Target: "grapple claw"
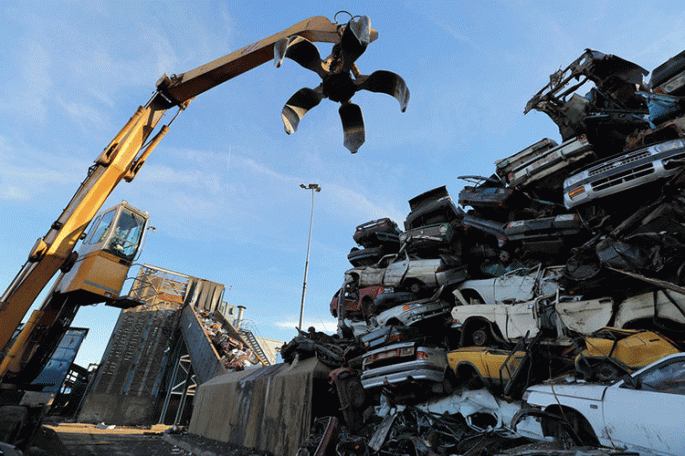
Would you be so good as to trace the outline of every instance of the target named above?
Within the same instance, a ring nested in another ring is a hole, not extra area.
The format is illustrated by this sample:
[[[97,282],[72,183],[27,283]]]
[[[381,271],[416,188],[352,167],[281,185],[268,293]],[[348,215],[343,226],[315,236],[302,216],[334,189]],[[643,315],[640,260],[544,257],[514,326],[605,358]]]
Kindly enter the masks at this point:
[[[341,65],[340,72],[346,73],[350,71],[355,62],[363,53],[370,42],[370,21],[368,16],[361,16],[357,22],[351,20],[346,27],[342,35],[340,45]]]
[[[360,16],[348,22],[342,32],[339,43],[333,46],[332,54],[323,61],[314,43],[300,36],[293,36],[277,41],[274,46],[274,63],[278,68],[282,63],[284,58],[290,58],[300,65],[317,73],[322,79],[322,84],[315,89],[302,88],[288,100],[282,110],[282,117],[286,134],[294,133],[304,115],[325,97],[342,104],[339,110],[344,132],[344,146],[355,154],[365,141],[365,131],[362,113],[359,106],[350,102],[351,97],[359,90],[364,90],[391,95],[399,101],[401,110],[405,112],[409,97],[409,91],[405,82],[399,75],[388,71],[377,71],[368,76],[361,75],[355,65],[355,61],[362,55],[369,43],[377,39],[378,33],[371,28],[369,16]]]

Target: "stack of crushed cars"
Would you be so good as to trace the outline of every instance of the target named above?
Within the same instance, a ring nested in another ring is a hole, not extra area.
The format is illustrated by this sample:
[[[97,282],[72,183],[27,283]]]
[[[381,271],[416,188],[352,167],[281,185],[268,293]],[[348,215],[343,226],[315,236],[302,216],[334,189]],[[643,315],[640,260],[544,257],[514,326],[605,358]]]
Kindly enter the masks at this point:
[[[344,282],[330,303],[331,314],[338,319],[338,334],[309,343],[309,354],[334,346],[338,356],[325,358],[334,370],[330,376],[340,401],[340,416],[318,419],[300,454],[464,455],[469,454],[645,454],[684,455],[685,445],[682,416],[685,411],[685,157],[685,50],[655,69],[648,84],[643,81],[649,71],[618,57],[588,49],[565,69],[553,73],[548,84],[527,103],[525,113],[535,109],[549,115],[559,128],[561,142],[546,138],[496,163],[492,176],[461,176],[466,183],[455,204],[443,185],[409,200],[410,211],[402,229],[387,217],[357,226]],[[286,363],[298,355],[291,342]],[[302,332],[300,340],[315,341]]]

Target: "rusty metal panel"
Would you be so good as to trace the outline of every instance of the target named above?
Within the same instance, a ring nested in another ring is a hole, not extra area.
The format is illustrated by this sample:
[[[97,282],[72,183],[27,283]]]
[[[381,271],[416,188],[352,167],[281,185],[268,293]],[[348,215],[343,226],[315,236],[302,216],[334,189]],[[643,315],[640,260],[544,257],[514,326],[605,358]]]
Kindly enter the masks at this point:
[[[80,347],[88,332],[88,328],[69,328],[65,333],[51,358],[37,378],[33,382],[34,385],[44,384],[43,391],[46,392],[58,393],[78,352]]]
[[[190,278],[186,295],[185,303],[189,304],[199,310],[203,310],[209,312],[214,312],[222,302],[225,286],[222,284],[215,283],[204,279]]]
[[[300,443],[307,438],[312,421],[312,409],[320,402],[324,401],[317,386],[324,384],[327,391],[330,369],[315,358],[310,358],[291,364],[282,364],[256,369],[228,373],[210,380],[198,387],[194,403],[194,408],[189,428],[190,433],[225,442],[229,442],[279,455],[294,455]],[[333,407],[338,407],[337,403],[330,401]]]
[[[227,372],[226,368],[222,365],[221,359],[213,345],[205,333],[204,329],[197,316],[192,306],[185,306],[181,313],[180,326],[181,332],[187,347],[198,383],[201,384],[217,376]]]

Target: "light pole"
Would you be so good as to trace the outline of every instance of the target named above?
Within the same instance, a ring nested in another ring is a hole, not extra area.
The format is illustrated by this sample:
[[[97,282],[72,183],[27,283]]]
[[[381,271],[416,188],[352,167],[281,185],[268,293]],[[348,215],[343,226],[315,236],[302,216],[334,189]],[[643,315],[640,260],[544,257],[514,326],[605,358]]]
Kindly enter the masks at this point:
[[[305,267],[304,274],[304,278],[300,312],[298,328],[297,328],[300,332],[302,329],[303,316],[304,310],[305,296],[307,280],[309,259],[311,242],[312,228],[313,224],[314,206],[314,192],[321,192],[321,187],[317,184],[311,184],[307,185],[303,184],[300,184],[300,187],[307,190],[311,190],[312,198],[312,205],[310,223],[308,243]]]

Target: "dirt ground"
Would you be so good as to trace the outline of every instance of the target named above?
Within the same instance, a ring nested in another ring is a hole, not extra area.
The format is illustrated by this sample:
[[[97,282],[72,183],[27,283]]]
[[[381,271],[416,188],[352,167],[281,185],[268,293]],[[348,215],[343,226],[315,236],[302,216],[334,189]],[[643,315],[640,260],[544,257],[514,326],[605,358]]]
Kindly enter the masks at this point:
[[[45,425],[36,439],[36,445],[27,452],[27,456],[163,456],[171,455],[178,456],[268,456],[266,453],[211,440],[181,432],[175,432],[167,425],[154,426],[148,429],[123,427],[115,427],[111,429],[102,429],[92,424],[70,423]]]

